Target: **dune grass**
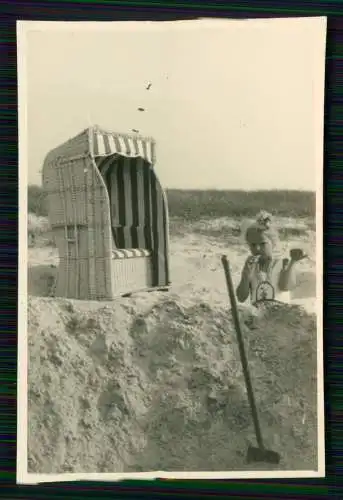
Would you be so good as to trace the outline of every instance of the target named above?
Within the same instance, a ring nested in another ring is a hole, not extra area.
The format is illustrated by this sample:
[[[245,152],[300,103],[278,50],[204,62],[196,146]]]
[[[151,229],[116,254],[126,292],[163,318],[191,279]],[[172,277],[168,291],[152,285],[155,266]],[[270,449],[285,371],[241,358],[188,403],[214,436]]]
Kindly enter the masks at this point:
[[[294,236],[300,236],[315,230],[315,217],[316,201],[314,192],[289,191],[274,190],[264,191],[191,190],[167,189],[167,193],[170,221],[170,236],[181,236],[189,232],[195,233],[221,239],[224,237],[233,242],[236,242],[235,226],[245,218],[253,218],[261,208],[272,212],[276,219],[289,219],[289,223],[285,225],[284,220],[279,225],[279,235],[282,240]],[[48,212],[47,199],[42,187],[32,184],[28,189],[28,211],[39,220],[47,217]],[[52,245],[51,237],[42,239],[42,228],[36,229],[36,223],[29,228],[30,246],[37,246],[38,239],[41,245]]]
[[[191,190],[167,189],[167,195],[170,217],[177,217],[189,221],[205,218],[236,217],[253,217],[261,208],[271,212],[277,216],[300,218],[315,217],[316,204],[315,206],[316,197],[314,192],[277,190],[261,191],[216,190]],[[47,201],[42,187],[31,184],[28,188],[28,211],[39,216],[47,216]]]
[[[202,218],[235,217],[253,217],[259,210],[264,209],[271,212],[276,216],[297,217],[315,217],[315,192],[309,192],[272,190],[266,191],[245,191],[211,190],[202,191],[198,190],[167,190],[169,209],[171,216],[183,217],[187,220]]]

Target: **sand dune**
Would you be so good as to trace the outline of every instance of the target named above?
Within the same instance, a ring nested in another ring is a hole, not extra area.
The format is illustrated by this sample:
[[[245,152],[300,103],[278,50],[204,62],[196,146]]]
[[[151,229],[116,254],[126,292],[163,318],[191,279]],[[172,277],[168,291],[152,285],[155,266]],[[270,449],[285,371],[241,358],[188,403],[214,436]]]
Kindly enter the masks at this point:
[[[143,293],[108,303],[82,302],[49,297],[50,285],[58,263],[56,249],[45,246],[29,249],[29,302],[28,306],[29,366],[29,472],[118,472],[160,470],[232,470],[252,468],[244,463],[248,441],[255,442],[244,386],[220,257],[224,252],[229,256],[236,282],[246,255],[244,247],[223,230],[223,222],[193,224],[194,231],[182,230],[181,223],[174,221],[171,243],[171,267],[173,287],[169,293]],[[310,253],[311,259],[300,263],[299,288],[292,304],[257,311],[247,305],[240,308],[267,445],[282,454],[280,469],[316,469],[316,319],[314,313],[315,278],[314,234],[306,230],[297,237],[283,241],[283,251],[300,244]]]

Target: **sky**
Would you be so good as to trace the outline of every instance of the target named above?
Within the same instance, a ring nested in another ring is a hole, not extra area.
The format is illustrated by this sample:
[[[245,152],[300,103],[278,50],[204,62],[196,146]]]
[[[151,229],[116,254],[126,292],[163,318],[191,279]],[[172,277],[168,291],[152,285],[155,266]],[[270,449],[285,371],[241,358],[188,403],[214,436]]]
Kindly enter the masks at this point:
[[[41,171],[45,155],[53,148],[82,131],[87,126],[96,124],[111,131],[126,132],[137,129],[144,135],[153,136],[158,144],[156,169],[163,187],[187,189],[289,189],[316,190],[316,168],[322,168],[323,108],[325,40],[325,25],[321,18],[234,21],[207,20],[160,23],[145,22],[89,23],[49,23],[50,28],[36,22],[27,30],[25,50],[26,74],[19,74],[19,85],[25,82],[25,98],[18,110],[27,115],[27,140],[28,180],[30,184],[41,184]],[[151,82],[151,90],[146,90],[147,82]],[[137,107],[143,107],[145,112],[139,112]]]

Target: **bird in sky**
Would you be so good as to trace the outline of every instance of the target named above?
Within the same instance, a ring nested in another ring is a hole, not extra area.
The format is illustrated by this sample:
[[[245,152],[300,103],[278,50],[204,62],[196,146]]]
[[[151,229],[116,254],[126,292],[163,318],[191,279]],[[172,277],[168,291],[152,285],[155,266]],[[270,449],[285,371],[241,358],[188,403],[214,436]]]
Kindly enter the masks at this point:
[[[142,112],[146,110],[145,109],[141,107],[140,108],[139,106],[138,111]]]
[[[132,129],[132,132],[137,133],[139,133],[139,130],[135,129]]]
[[[146,90],[149,90],[150,89],[152,84],[150,83],[149,83],[146,88]]]

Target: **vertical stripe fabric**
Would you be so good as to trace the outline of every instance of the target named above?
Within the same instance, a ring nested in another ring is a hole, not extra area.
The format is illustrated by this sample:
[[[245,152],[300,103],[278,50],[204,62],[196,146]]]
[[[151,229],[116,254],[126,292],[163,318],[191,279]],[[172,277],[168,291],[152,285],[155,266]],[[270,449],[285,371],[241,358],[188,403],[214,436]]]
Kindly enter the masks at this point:
[[[149,138],[144,138],[140,136],[134,136],[127,134],[117,134],[105,132],[95,127],[92,131],[92,139],[93,149],[92,154],[96,157],[101,157],[116,154],[129,157],[139,157],[152,164],[154,159],[154,141]]]
[[[114,244],[114,248],[125,250],[138,249],[151,251],[153,262],[153,286],[165,286],[169,284],[168,231],[167,206],[162,188],[153,168],[154,150],[154,144],[152,140],[145,140],[126,135],[121,136],[112,134],[107,134],[95,129],[93,135],[95,161],[105,181],[109,194],[111,209],[111,219]]]

